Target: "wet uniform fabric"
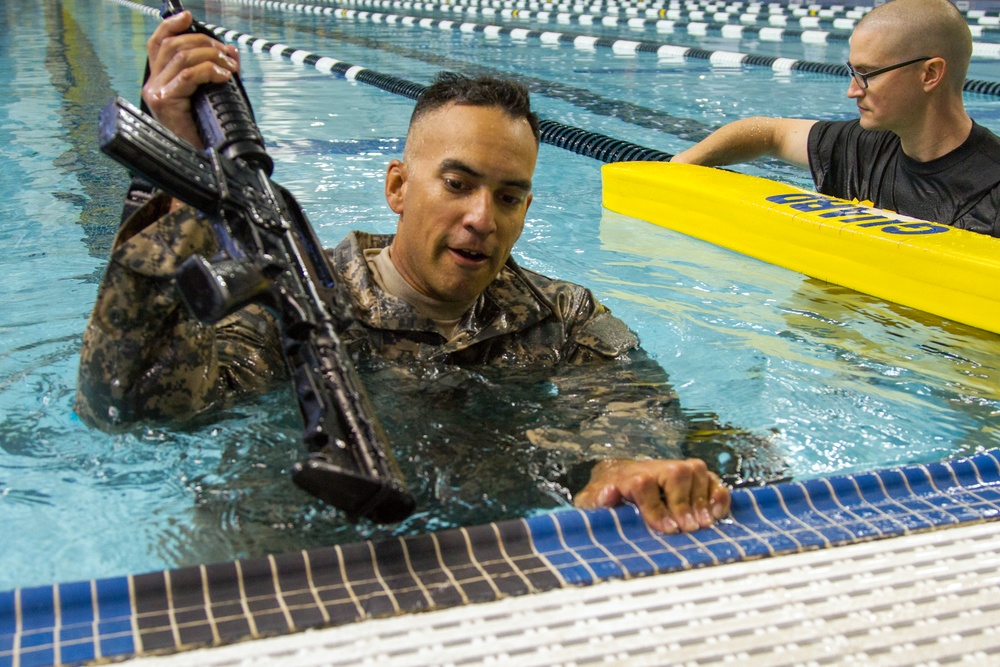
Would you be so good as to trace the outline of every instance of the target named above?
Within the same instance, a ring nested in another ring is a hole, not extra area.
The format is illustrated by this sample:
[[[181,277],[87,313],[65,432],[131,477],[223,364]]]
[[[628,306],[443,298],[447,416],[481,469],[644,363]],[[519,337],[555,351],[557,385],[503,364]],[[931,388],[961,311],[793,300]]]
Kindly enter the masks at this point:
[[[680,458],[699,455],[732,483],[758,482],[783,476],[784,462],[768,441],[710,420],[694,426],[684,414],[661,366],[639,348],[637,337],[584,287],[524,270],[511,259],[463,317],[449,339],[442,335],[438,324],[380,287],[364,255],[391,242],[392,236],[352,232],[335,248],[326,250],[337,282],[331,303],[341,339],[367,378],[390,388],[375,404],[404,408],[401,415],[387,415],[383,421],[399,421],[402,430],[415,412],[453,411],[441,397],[474,396],[485,385],[491,396],[514,391],[482,420],[487,421],[521,398],[540,409],[519,409],[495,425],[493,438],[546,453],[544,466],[566,472],[604,458]],[[210,224],[186,206],[170,214],[168,197],[157,196],[131,216],[120,229],[83,340],[76,405],[77,414],[87,423],[110,430],[140,421],[183,419],[231,404],[236,398],[264,393],[287,376],[276,323],[266,310],[253,304],[209,327],[190,317],[177,292],[172,277],[181,263],[195,252],[210,258],[218,248]],[[490,403],[481,391],[470,409]],[[419,400],[435,402],[430,408],[418,407]]]
[[[106,426],[143,419],[183,418],[226,403],[235,395],[260,393],[286,373],[274,320],[260,307],[250,306],[212,326],[201,325],[188,314],[171,279],[181,263],[195,252],[210,257],[218,250],[210,225],[187,206],[168,214],[169,199],[161,195],[128,219],[119,232],[84,336],[77,399],[77,413],[89,423]],[[337,248],[327,251],[336,276],[335,309],[342,341],[355,356],[370,355],[398,363],[426,362],[522,366],[570,364],[620,357],[639,345],[636,336],[582,287],[522,269],[511,259],[463,318],[451,340],[441,335],[436,324],[378,286],[365,260],[364,250],[388,246],[392,236],[352,232]]]

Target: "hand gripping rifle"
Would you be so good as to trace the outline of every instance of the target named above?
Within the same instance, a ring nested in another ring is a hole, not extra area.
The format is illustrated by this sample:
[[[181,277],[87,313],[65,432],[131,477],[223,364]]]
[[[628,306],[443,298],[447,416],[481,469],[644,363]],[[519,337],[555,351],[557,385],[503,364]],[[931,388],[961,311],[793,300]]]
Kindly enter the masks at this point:
[[[260,303],[277,317],[284,352],[304,423],[303,437],[309,456],[293,468],[292,479],[307,492],[344,511],[352,520],[362,516],[381,523],[400,521],[411,513],[415,504],[401,480],[370,400],[336,332],[330,305],[323,299],[334,285],[333,274],[317,237],[295,199],[269,178],[274,168],[236,75],[225,84],[203,84],[191,99],[205,149],[203,153],[120,97],[108,104],[100,115],[99,144],[103,152],[161,189],[204,213],[212,223],[221,250],[213,259],[194,255],[182,264],[175,277],[182,297],[193,316],[203,323],[212,324],[252,302]],[[184,10],[176,0],[165,0],[162,13],[165,18]],[[214,36],[204,25],[193,21],[192,30]]]

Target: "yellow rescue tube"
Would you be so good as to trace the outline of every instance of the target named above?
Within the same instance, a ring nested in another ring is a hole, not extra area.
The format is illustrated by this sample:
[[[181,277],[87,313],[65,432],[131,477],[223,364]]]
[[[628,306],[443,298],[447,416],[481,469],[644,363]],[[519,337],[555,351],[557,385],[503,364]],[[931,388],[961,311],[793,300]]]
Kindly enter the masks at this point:
[[[924,221],[764,179],[718,169],[661,162],[632,162],[606,164],[602,169],[604,207],[617,213],[644,220],[788,269],[979,328],[1000,334],[1000,240],[937,223]]]

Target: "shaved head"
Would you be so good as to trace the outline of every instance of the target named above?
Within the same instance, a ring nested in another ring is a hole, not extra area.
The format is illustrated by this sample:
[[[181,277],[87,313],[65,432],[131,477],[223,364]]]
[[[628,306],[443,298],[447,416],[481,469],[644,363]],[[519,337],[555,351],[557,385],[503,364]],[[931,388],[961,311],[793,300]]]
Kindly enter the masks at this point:
[[[927,56],[943,58],[947,64],[947,80],[950,87],[960,91],[964,83],[972,53],[972,36],[966,20],[950,0],[893,0],[871,10],[858,23],[854,31],[874,31],[893,52],[898,54],[899,61]]]

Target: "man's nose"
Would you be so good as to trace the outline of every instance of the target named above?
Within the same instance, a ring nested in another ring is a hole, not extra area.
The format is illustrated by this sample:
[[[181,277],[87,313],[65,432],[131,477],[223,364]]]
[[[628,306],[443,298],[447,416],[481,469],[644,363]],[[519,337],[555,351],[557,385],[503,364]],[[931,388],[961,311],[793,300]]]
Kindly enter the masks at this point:
[[[864,96],[866,92],[864,88],[859,84],[855,78],[851,75],[846,95],[849,98],[858,98]]]
[[[468,206],[465,217],[465,225],[482,235],[487,235],[496,230],[495,215],[495,207],[493,193],[486,188],[478,188],[468,199]]]

